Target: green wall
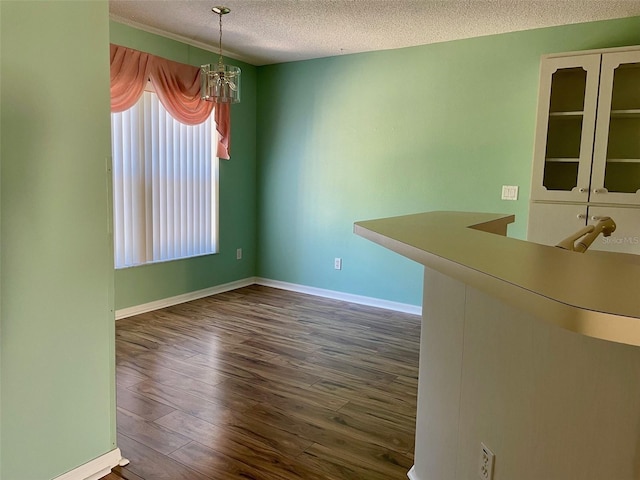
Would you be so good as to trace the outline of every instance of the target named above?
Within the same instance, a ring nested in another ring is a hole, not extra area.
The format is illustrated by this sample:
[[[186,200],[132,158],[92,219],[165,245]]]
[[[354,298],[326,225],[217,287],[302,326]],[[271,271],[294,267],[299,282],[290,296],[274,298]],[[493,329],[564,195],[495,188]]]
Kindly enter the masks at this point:
[[[256,267],[256,126],[256,67],[232,60],[228,61],[242,68],[242,102],[232,106],[231,160],[220,160],[219,205],[219,254],[117,270],[115,274],[116,296],[116,309],[130,307],[254,276]],[[217,62],[217,55],[176,41],[138,30],[112,21],[110,27],[110,42],[144,51],[176,61],[194,65]],[[236,260],[236,248],[243,248],[243,260]]]
[[[1,200],[2,196],[1,181],[2,153],[2,94],[2,67],[1,63],[2,45],[2,36],[1,32],[2,28],[2,9],[0,6],[0,480],[2,477],[2,398],[2,345],[3,342],[2,337],[2,273],[1,261],[2,241],[1,229],[2,221],[2,215]]]
[[[266,278],[417,305],[421,303],[422,268],[351,233],[354,221],[434,210],[464,210],[515,213],[516,221],[509,234],[520,239],[525,237],[533,146],[540,55],[547,53],[640,44],[640,17],[490,36],[397,50],[350,55],[261,67],[258,71],[258,276]],[[500,201],[501,185],[519,185],[518,201]],[[343,258],[343,271],[333,270],[333,257]]]
[[[113,265],[108,220],[107,158],[110,154],[109,98],[108,1],[76,2],[34,2],[0,1],[0,85],[1,231],[1,369],[0,373],[2,418],[0,477],[5,480],[40,480],[54,478],[115,448]]]
[[[640,44],[640,17],[495,36],[392,51],[361,54],[256,68],[243,64],[243,102],[233,107],[232,160],[221,162],[220,255],[122,270],[116,273],[118,309],[256,275],[278,280],[409,303],[420,304],[421,268],[352,234],[353,221],[437,209],[455,209],[514,212],[519,219],[510,234],[521,238],[525,233],[539,60],[542,53]],[[115,448],[113,281],[106,160],[110,153],[108,82],[108,40],[195,65],[211,61],[212,54],[108,21],[107,1],[1,1],[0,7],[0,341],[0,478],[7,480],[50,479]],[[521,185],[519,202],[503,202],[499,200],[501,184]],[[343,257],[344,270],[333,271],[333,257]],[[235,261],[235,248],[244,248],[245,260]]]

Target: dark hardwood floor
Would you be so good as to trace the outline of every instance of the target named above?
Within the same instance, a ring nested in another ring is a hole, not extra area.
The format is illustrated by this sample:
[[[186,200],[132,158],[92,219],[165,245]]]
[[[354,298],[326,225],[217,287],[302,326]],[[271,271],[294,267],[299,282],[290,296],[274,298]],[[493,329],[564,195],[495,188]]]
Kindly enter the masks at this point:
[[[420,317],[265,287],[252,286],[118,321],[116,327],[118,446],[131,462],[126,468],[117,467],[109,478],[135,480],[329,479],[404,480],[413,463]]]

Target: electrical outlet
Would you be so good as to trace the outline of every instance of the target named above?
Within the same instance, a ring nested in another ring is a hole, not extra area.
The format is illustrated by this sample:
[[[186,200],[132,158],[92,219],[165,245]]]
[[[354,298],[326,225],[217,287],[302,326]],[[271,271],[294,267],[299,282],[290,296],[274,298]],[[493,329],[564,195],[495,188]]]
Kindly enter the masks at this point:
[[[237,248],[236,253],[236,258],[237,260],[241,260],[242,258],[242,248]]]
[[[343,269],[342,268],[342,259],[336,257],[334,260],[334,269],[339,270]]]
[[[481,442],[481,451],[479,467],[478,473],[478,477],[482,480],[493,480],[493,469],[494,465],[495,457],[494,453],[487,447]]]

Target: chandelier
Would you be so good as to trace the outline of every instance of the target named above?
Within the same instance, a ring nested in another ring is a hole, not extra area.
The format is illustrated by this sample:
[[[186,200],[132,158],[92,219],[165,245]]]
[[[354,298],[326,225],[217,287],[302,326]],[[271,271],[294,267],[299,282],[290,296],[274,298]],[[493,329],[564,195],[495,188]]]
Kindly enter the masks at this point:
[[[212,7],[212,11],[219,16],[219,58],[217,64],[207,64],[201,66],[201,99],[218,103],[240,103],[240,79],[241,71],[239,67],[224,64],[222,53],[222,16],[230,12],[229,8],[222,6]]]

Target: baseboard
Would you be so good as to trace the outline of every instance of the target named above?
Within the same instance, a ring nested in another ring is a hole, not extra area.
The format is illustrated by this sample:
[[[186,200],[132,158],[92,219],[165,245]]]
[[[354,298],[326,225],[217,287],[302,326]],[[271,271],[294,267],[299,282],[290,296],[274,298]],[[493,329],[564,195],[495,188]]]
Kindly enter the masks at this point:
[[[117,448],[109,452],[66,473],[53,479],[56,480],[96,480],[101,478],[110,473],[112,468],[118,465],[122,457],[120,449]]]
[[[127,308],[116,310],[114,319],[118,320],[132,316],[141,314],[194,300],[248,286],[256,283],[254,277],[250,277],[244,279],[191,292]]]
[[[115,316],[117,320],[167,307],[244,287],[255,284],[323,297],[405,313],[421,316],[422,307],[418,306],[341,292],[257,277],[250,277],[244,279],[172,297],[122,309],[116,310]]]
[[[411,480],[419,480],[419,478],[416,473],[415,468],[415,464],[409,471],[407,474],[407,477]]]
[[[254,279],[256,284],[292,291],[333,299],[395,311],[417,315],[422,315],[422,307],[413,305],[396,302],[341,292],[296,284],[274,280],[258,277]]]

